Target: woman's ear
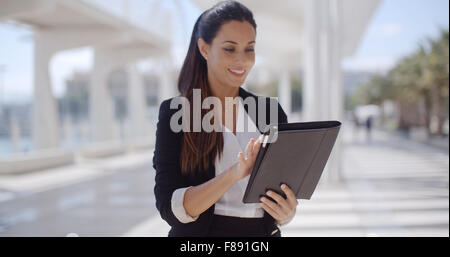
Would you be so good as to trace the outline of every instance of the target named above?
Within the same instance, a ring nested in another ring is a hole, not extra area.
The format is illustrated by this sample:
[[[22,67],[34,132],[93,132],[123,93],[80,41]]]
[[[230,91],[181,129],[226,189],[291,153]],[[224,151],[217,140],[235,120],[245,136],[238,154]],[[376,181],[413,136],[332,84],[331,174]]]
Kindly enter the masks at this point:
[[[197,42],[197,46],[198,46],[200,52],[205,59],[206,60],[207,60],[209,52],[209,45],[201,38],[199,38]]]

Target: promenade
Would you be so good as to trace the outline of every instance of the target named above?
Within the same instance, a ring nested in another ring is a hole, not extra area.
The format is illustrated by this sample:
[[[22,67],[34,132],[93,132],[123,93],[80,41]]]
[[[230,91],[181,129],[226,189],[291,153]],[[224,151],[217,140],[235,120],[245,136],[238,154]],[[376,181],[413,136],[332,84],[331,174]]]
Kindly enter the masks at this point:
[[[449,156],[447,151],[405,139],[399,136],[380,131],[373,131],[372,140],[367,142],[364,131],[357,131],[350,127],[343,127],[340,135],[344,137],[343,168],[343,181],[338,183],[329,183],[323,178],[311,200],[300,200],[296,216],[292,222],[282,227],[282,236],[449,236]],[[153,149],[117,157],[82,162],[75,165],[18,176],[0,176],[0,236],[166,236],[170,227],[160,218],[155,206],[155,201],[153,193],[154,181],[154,171],[151,165]]]

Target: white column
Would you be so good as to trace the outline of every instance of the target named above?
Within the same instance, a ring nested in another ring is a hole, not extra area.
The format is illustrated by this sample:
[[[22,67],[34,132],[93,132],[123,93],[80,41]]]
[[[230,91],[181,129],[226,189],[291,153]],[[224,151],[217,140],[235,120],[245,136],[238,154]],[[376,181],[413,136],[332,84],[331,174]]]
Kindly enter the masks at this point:
[[[35,45],[34,58],[34,83],[33,106],[33,136],[34,148],[38,149],[60,147],[60,127],[58,117],[58,111],[56,102],[52,94],[49,72],[49,66],[51,58],[55,53],[61,51],[93,44],[93,43],[100,44],[110,42],[118,38],[118,34],[99,28],[63,28],[57,27],[55,28],[35,29],[34,40]],[[102,70],[109,63],[105,62],[101,64],[97,63],[98,70]],[[95,80],[99,80],[105,75],[98,71]],[[100,109],[98,116],[102,116]],[[99,100],[95,97],[93,101]]]
[[[13,153],[17,153],[21,151],[20,147],[21,135],[20,127],[17,121],[14,117],[11,117],[10,122],[10,136],[13,148]]]
[[[304,69],[303,102],[303,116],[305,121],[308,121],[320,119],[320,111],[317,107],[320,97],[320,65],[319,52],[319,21],[320,15],[318,3],[319,0],[305,0],[305,7],[303,10],[305,18],[305,40],[304,45],[305,45],[303,65]]]
[[[344,116],[344,93],[342,81],[342,77],[341,62],[342,59],[341,32],[342,34],[341,27],[343,25],[342,18],[342,0],[334,0],[330,2],[330,28],[332,36],[330,41],[330,62],[331,66],[330,75],[330,83],[331,87],[330,92],[332,96],[330,100],[331,106],[338,108],[331,108],[330,113],[332,119],[342,120]]]
[[[34,40],[35,45],[34,54],[34,82],[33,105],[33,142],[35,150],[49,148],[58,148],[60,144],[58,112],[57,105],[52,93],[50,76],[49,75],[49,66],[51,58],[55,51],[50,47],[51,43],[47,35],[39,31],[35,31]]]
[[[281,72],[281,74],[278,86],[278,90],[279,102],[283,109],[289,118],[291,115],[290,116],[292,109],[291,100],[292,94],[291,89],[290,76],[289,71],[285,70]]]
[[[89,122],[85,120],[83,120],[78,122],[78,128],[80,136],[80,146],[84,146],[88,144],[89,142]]]
[[[94,61],[94,67],[92,79],[92,83],[90,86],[90,114],[92,134],[93,141],[108,141],[118,139],[118,127],[114,117],[113,104],[107,83],[107,77],[114,68],[120,67],[137,61],[146,57],[154,55],[157,53],[154,47],[143,47],[132,45],[128,45],[125,41],[124,44],[115,44],[108,46],[99,47],[95,48]],[[142,78],[138,75],[136,71],[131,70],[131,77],[135,82],[131,83],[133,88],[129,97],[136,97],[140,94],[142,102],[138,103],[133,103],[130,110],[136,117],[135,121],[137,125],[134,125],[136,129],[146,129],[139,124],[144,123],[141,119],[145,119],[146,107],[145,100]],[[170,88],[174,85],[170,82],[171,74],[163,75],[165,88]],[[168,69],[163,69],[163,74],[166,74]],[[146,132],[138,132],[139,135]]]
[[[69,115],[68,117],[65,118],[63,124],[63,131],[64,139],[66,146],[66,147],[70,148],[73,147],[73,137],[72,120]]]
[[[304,81],[304,116],[306,121],[317,120],[337,120],[342,121],[343,117],[343,94],[341,72],[341,37],[340,30],[342,25],[341,18],[341,12],[342,4],[341,0],[306,0],[304,12],[306,29],[304,67],[305,80]],[[340,137],[338,137],[332,153],[328,162],[324,175],[328,181],[337,181],[341,179],[341,165],[342,145]]]
[[[330,98],[335,97],[330,94],[331,87],[330,78],[332,66],[330,59],[330,55],[333,50],[331,45],[332,35],[330,30],[329,7],[330,0],[320,0],[318,3],[320,15],[319,38],[319,43],[320,81],[320,97],[321,101],[316,101],[316,104],[320,104],[321,107],[316,106],[320,111],[320,120],[326,120],[330,119],[330,111],[333,106],[331,105]]]
[[[90,121],[91,125],[92,141],[96,142],[103,141],[109,141],[114,139],[114,125],[115,127],[112,101],[110,91],[108,87],[107,80],[109,74],[111,70],[111,67],[108,61],[108,51],[104,51],[101,49],[95,49],[94,54],[94,66],[92,74],[91,83],[89,89],[90,113]]]
[[[159,73],[160,74],[159,78],[160,80],[158,93],[159,95],[159,103],[163,102],[162,101],[167,99],[178,95],[177,82],[175,75],[171,67],[167,64],[163,66],[163,67]]]
[[[330,100],[330,118],[336,120],[343,121],[344,117],[344,93],[342,81],[342,77],[341,62],[342,58],[341,31],[343,25],[342,18],[342,0],[332,0],[330,3],[330,23],[329,21],[331,38],[329,45],[330,49],[329,53],[330,59]],[[330,175],[332,181],[339,181],[343,179],[342,168],[342,160],[343,150],[342,134],[337,138],[329,163],[333,169]]]
[[[148,131],[146,125],[147,125],[146,121],[147,117],[146,112],[146,96],[144,87],[143,83],[143,79],[136,66],[136,64],[129,64],[128,67],[128,75],[129,79],[128,90],[128,116],[131,122],[131,133],[133,138],[141,138],[145,137]]]

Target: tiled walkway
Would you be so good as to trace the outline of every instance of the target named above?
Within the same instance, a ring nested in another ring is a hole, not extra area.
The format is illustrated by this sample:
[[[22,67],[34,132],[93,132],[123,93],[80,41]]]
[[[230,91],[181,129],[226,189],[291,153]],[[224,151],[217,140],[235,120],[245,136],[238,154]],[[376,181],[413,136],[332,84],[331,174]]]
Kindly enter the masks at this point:
[[[371,143],[366,143],[364,131],[356,131],[349,128],[342,128],[345,145],[343,172],[344,181],[336,184],[320,183],[311,200],[301,200],[297,210],[297,214],[293,221],[282,228],[282,236],[449,236],[449,166],[448,153],[442,151],[381,132],[374,132]],[[165,235],[170,227],[157,217],[153,217],[128,231],[124,236],[156,236]]]

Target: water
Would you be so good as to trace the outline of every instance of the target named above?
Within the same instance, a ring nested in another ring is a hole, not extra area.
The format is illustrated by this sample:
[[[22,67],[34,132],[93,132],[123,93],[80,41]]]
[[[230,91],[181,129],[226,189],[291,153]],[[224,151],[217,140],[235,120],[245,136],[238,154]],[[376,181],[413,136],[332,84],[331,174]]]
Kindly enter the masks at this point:
[[[13,154],[13,145],[11,139],[8,137],[0,136],[0,158],[3,157]],[[72,140],[69,144],[64,138],[61,138],[60,142],[60,147],[63,149],[76,149],[80,148],[82,141],[80,137],[74,133],[73,137],[72,135]],[[32,138],[30,137],[25,137],[20,139],[19,146],[19,152],[28,152],[32,150],[33,150],[33,145]]]
[[[2,157],[7,156],[13,154],[13,145],[11,139],[8,137],[1,136],[3,137],[0,137],[0,157]],[[27,152],[31,150],[32,148],[32,141],[31,137],[22,137],[19,143],[19,149],[17,149],[21,152]]]
[[[88,144],[90,141],[89,134],[83,137],[79,127],[73,126],[70,133],[70,140],[64,136],[62,131],[60,138],[60,143],[59,147],[62,149],[71,150],[77,150],[81,148],[84,144]],[[9,136],[0,135],[0,158],[10,156],[14,151],[12,142]],[[28,136],[22,136],[19,141],[18,152],[29,152],[33,150],[33,143],[32,137]],[[118,123],[120,135],[117,135],[117,140],[123,141],[126,140],[131,133],[129,130],[130,128],[126,126],[128,121],[124,121],[122,124]],[[149,112],[149,127],[156,127],[157,117],[157,107],[153,106],[149,108],[153,111]]]

